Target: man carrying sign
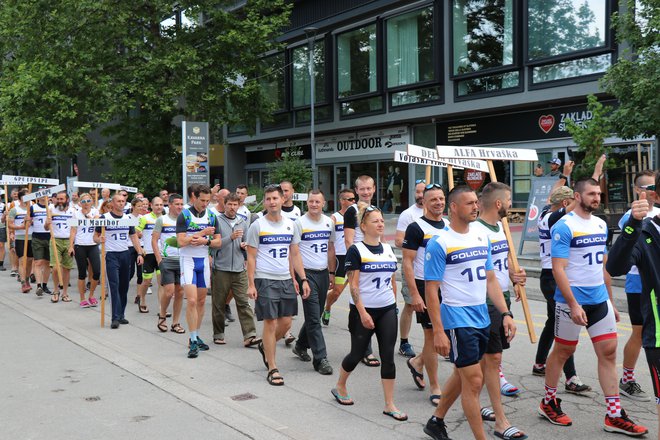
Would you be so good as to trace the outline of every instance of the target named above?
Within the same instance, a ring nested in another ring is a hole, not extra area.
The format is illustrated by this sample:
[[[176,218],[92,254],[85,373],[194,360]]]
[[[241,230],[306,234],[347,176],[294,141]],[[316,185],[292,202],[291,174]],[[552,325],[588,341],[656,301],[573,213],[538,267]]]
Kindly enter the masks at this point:
[[[134,226],[118,226],[116,227],[106,227],[104,235],[101,227],[97,227],[94,234],[94,242],[98,244],[105,243],[107,251],[105,257],[107,278],[110,290],[112,309],[112,317],[111,328],[116,329],[122,324],[130,323],[125,317],[125,311],[129,286],[129,274],[131,261],[128,246],[129,237],[134,247],[138,252],[138,265],[143,263],[144,252],[141,247]],[[128,219],[123,210],[126,203],[126,198],[119,194],[115,194],[111,199],[110,207],[111,211],[101,216],[102,219]]]
[[[67,221],[73,217],[75,210],[69,203],[69,198],[66,191],[57,192],[56,204],[51,207],[51,216],[46,222],[45,228],[51,231],[54,237],[55,246],[50,246],[50,263],[51,271],[57,261],[59,262],[63,280],[59,279],[57,270],[53,271],[54,284],[62,286],[62,294],[61,299],[64,303],[72,301],[68,295],[68,290],[70,271],[73,267],[73,262],[72,253],[69,253],[69,248],[70,228]]]

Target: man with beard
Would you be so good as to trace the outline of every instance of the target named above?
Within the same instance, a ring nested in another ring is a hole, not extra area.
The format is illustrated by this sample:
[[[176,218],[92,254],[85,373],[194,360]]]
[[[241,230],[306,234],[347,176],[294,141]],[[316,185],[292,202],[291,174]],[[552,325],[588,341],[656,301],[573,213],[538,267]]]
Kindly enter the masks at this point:
[[[73,260],[72,255],[69,251],[70,227],[67,221],[72,218],[75,212],[75,208],[69,203],[69,197],[66,191],[62,191],[56,194],[56,202],[51,208],[51,217],[46,222],[46,229],[51,231],[52,235],[54,236],[55,246],[49,246],[50,250],[50,266],[53,273],[53,278],[55,286],[62,286],[61,300],[64,302],[72,301],[68,295],[68,291],[70,272],[73,267]],[[59,280],[59,274],[55,265],[56,260],[60,266],[63,280]]]
[[[573,420],[561,410],[561,399],[556,398],[557,385],[563,364],[575,352],[581,330],[586,327],[598,359],[598,376],[604,394],[607,408],[604,424],[605,431],[637,436],[645,434],[648,430],[630,420],[621,406],[616,369],[617,325],[619,314],[613,305],[610,275],[605,271],[607,227],[604,221],[591,214],[599,207],[601,194],[600,186],[596,180],[589,178],[576,181],[574,192],[576,201],[575,208],[552,227],[550,235],[552,240],[551,250],[553,274],[557,284],[555,296],[556,305],[555,344],[547,360],[546,368],[545,395],[538,409],[540,415],[556,425],[570,426]]]

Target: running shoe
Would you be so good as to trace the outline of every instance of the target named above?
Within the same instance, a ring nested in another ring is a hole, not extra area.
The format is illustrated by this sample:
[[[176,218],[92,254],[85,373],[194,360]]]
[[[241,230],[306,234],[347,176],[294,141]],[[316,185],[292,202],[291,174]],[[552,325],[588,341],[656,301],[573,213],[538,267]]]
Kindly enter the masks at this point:
[[[296,340],[296,337],[290,332],[288,332],[284,337],[285,344],[288,346]]]
[[[12,277],[17,277],[18,275],[18,271],[16,270],[11,270],[10,275]]]
[[[35,292],[36,295],[39,296],[43,296],[44,292],[43,288],[40,286],[38,286]]]
[[[199,349],[197,341],[190,341],[189,345],[189,349],[187,357],[190,358],[197,358],[199,353]]]
[[[401,355],[410,358],[417,356],[411,344],[407,342],[400,344],[399,353]]]
[[[300,360],[304,362],[308,362],[312,360],[306,349],[299,348],[296,343],[292,349],[292,351]]]
[[[608,415],[605,416],[604,426],[604,430],[608,432],[619,433],[631,436],[641,436],[649,432],[645,426],[638,425],[628,418],[626,412],[622,408],[620,417],[611,417]]]
[[[6,271],[7,270],[3,265],[1,266],[0,267],[0,271]]]
[[[636,401],[646,402],[651,400],[647,393],[641,389],[640,385],[635,381],[631,381],[624,384],[621,380],[619,386],[620,394],[626,397]]]
[[[52,293],[48,287],[46,286],[48,285],[44,285],[42,289],[43,289],[43,293],[47,295],[52,295]]]
[[[332,313],[328,310],[324,310],[321,318],[322,322],[323,325],[328,326],[331,314]]]
[[[196,342],[199,350],[202,351],[207,351],[209,350],[209,346],[205,343],[204,342],[201,338],[197,337],[197,341]]]
[[[88,300],[84,300],[80,302],[80,308],[88,308],[92,306]]]
[[[579,377],[576,375],[567,380],[565,384],[565,391],[571,393],[576,394],[580,394],[591,391],[591,387],[583,383]]]
[[[226,304],[225,307],[225,315],[226,321],[233,322],[235,321],[235,317],[234,317],[229,304]]]
[[[433,420],[434,419],[429,419],[423,429],[425,433],[435,440],[451,440],[448,436],[444,420],[439,419]]]
[[[541,367],[537,367],[536,365],[533,366],[532,373],[535,376],[545,376],[546,367],[544,363]]]
[[[332,375],[333,371],[332,367],[327,359],[328,358],[323,358],[314,366],[315,370],[321,374],[322,375]]]
[[[543,417],[549,421],[553,424],[563,426],[572,426],[572,421],[562,410],[560,405],[562,400],[557,398],[546,404],[544,399],[541,400],[540,408],[539,406],[538,410],[538,414]]]

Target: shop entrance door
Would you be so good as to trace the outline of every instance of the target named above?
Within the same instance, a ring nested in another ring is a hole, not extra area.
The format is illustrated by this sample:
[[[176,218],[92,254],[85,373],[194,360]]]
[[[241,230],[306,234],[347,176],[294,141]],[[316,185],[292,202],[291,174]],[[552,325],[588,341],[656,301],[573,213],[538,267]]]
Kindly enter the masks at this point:
[[[349,183],[348,166],[344,165],[335,165],[334,170],[335,179],[334,204],[333,212],[337,211],[340,207],[339,198],[339,193],[342,189],[352,187]]]

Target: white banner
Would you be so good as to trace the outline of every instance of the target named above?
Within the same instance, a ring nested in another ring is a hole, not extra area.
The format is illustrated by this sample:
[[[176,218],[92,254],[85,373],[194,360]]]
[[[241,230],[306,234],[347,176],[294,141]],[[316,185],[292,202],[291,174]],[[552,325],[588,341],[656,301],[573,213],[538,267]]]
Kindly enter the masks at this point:
[[[137,226],[138,222],[137,218],[109,219],[105,218],[93,219],[78,219],[72,218],[67,221],[68,225],[72,227],[116,227]]]
[[[249,195],[251,196],[247,196],[244,201],[245,204],[251,204],[256,202],[256,195]]]
[[[119,187],[118,189],[125,191],[129,193],[136,193],[138,192],[138,188],[129,186],[119,185]]]
[[[439,158],[436,150],[422,147],[408,143],[408,155],[415,158],[426,160],[431,160],[440,164],[434,166],[441,166],[445,167],[448,165],[452,165],[457,169],[468,168],[488,173],[489,171],[487,162],[479,160],[443,158]]]
[[[6,175],[2,175],[2,181],[6,183],[3,183],[9,185],[32,184],[55,185],[60,184],[58,179],[35,177],[22,176]]]
[[[308,199],[308,194],[306,193],[294,193],[292,199],[294,201],[307,201]]]
[[[437,145],[438,158],[453,158],[472,159],[491,160],[514,161],[538,161],[538,156],[536,150],[528,149],[489,147],[471,147],[445,146]]]
[[[407,163],[426,166],[426,165],[438,167],[447,167],[447,163],[436,161],[437,160],[425,159],[409,155],[404,151],[394,151],[394,161],[396,162]],[[463,169],[460,167],[455,165],[455,169]]]
[[[74,181],[73,184],[74,187],[83,188],[96,188],[98,189],[107,188],[111,190],[120,190],[120,185],[115,183],[95,182]]]
[[[316,154],[317,159],[340,158],[344,160],[355,157],[385,154],[394,150],[405,150],[410,138],[408,127],[398,127],[394,128],[371,131],[347,133],[328,137],[320,137],[315,140]]]
[[[66,184],[61,184],[56,186],[44,189],[33,193],[27,194],[22,197],[23,202],[34,200],[45,197],[48,197],[59,192],[66,190]]]

